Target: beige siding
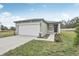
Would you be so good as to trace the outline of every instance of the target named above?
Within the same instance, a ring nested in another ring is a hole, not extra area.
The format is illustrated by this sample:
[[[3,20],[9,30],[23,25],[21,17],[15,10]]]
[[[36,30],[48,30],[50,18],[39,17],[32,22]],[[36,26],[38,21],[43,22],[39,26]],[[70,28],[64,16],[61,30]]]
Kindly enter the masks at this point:
[[[16,36],[18,34],[19,30],[19,26],[20,25],[16,24]]]
[[[43,36],[47,34],[47,23],[46,23],[42,21],[41,22],[41,33],[42,35],[40,36]]]
[[[60,22],[58,25],[58,33],[60,33]]]
[[[54,32],[54,24],[49,24],[48,31],[49,34],[53,34]]]

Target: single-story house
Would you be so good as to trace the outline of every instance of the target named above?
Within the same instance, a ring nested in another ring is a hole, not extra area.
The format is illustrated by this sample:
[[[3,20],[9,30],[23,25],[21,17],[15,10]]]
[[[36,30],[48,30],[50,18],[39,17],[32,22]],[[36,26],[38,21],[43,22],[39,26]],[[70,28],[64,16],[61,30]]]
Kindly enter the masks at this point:
[[[48,34],[60,33],[60,22],[46,21],[43,19],[29,19],[27,20],[15,21],[16,25],[16,34],[21,35],[31,36],[40,37],[38,36],[42,37],[46,35],[47,34]]]

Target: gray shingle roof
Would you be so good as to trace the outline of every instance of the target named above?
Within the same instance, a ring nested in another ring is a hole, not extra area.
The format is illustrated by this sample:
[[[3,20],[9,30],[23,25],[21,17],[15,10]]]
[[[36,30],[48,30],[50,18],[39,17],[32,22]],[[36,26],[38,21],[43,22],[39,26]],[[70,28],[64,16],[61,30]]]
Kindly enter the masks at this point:
[[[46,21],[42,18],[35,19],[37,18],[33,19],[28,19],[26,20],[14,21],[16,23],[27,22],[31,22],[31,21],[35,22],[43,20],[44,21]]]
[[[61,22],[50,21],[46,21],[42,18],[36,18],[38,19],[34,18],[36,19],[30,19],[17,21],[13,21],[16,23],[28,22],[33,22],[44,21],[46,23],[59,23]]]

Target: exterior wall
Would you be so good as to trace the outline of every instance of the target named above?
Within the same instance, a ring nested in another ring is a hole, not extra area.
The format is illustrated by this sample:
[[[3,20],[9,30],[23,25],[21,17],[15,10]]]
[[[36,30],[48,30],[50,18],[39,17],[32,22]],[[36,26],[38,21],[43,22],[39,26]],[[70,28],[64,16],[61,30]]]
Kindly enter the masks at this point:
[[[48,33],[51,34],[56,33],[60,33],[60,23],[57,24],[57,32],[53,32],[56,30],[54,26],[56,26],[54,24],[50,23],[48,27]]]
[[[58,33],[60,33],[60,22],[58,25]]]
[[[16,24],[16,29],[15,34],[18,35],[19,33],[19,26],[20,25]]]
[[[33,36],[34,35],[39,36],[40,30],[40,22],[28,22],[30,23],[25,22],[23,23],[16,23],[16,34],[22,35],[20,34],[29,35]]]
[[[54,24],[49,24],[48,29],[48,34],[53,34],[54,32]]]
[[[41,34],[42,37],[47,34],[47,23],[46,23],[42,21],[41,22],[41,30],[40,28],[41,32],[40,30]]]

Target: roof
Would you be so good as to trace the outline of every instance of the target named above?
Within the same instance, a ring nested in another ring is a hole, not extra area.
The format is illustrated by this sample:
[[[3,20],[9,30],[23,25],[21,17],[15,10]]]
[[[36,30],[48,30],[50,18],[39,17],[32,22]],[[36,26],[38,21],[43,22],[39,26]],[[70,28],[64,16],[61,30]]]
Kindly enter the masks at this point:
[[[58,23],[62,23],[60,22],[52,21],[48,21],[46,22],[51,24],[52,23],[57,24]]]
[[[16,23],[28,22],[33,22],[44,21],[44,22],[49,24],[50,23],[55,23],[56,24],[61,22],[50,21],[46,21],[42,18],[37,18],[39,19],[34,18],[36,19],[30,19],[17,21],[13,21]]]
[[[37,18],[33,19],[28,19],[26,20],[14,21],[16,23],[28,22],[34,21],[32,22],[42,21],[46,22],[43,18],[35,19]]]

